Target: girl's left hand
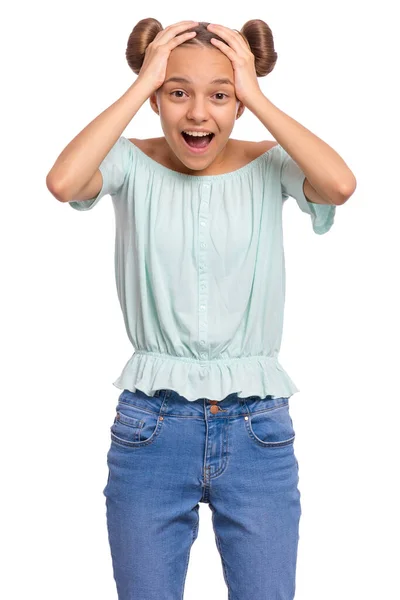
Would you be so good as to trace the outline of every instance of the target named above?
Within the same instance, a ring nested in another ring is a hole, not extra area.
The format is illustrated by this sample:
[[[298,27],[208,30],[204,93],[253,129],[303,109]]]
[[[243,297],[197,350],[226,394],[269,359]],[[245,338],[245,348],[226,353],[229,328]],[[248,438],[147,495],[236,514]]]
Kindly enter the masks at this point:
[[[231,61],[234,70],[235,82],[234,80],[236,97],[247,106],[254,98],[262,93],[258,83],[255,68],[255,58],[242,36],[238,31],[232,30],[221,25],[213,24],[208,24],[207,29],[211,32],[213,32],[226,41],[226,43],[220,41],[214,38],[211,39],[211,43],[217,48],[221,50]]]

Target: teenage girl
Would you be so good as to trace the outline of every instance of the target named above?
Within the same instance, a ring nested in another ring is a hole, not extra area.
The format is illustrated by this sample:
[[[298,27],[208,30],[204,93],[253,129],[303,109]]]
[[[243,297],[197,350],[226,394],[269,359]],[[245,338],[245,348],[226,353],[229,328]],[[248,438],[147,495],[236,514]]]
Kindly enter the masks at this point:
[[[295,593],[295,576],[301,511],[297,460],[294,453],[295,432],[289,410],[289,399],[298,389],[278,360],[282,334],[285,293],[285,275],[282,230],[282,206],[290,195],[310,218],[314,232],[324,235],[333,224],[336,209],[355,192],[356,179],[341,157],[331,147],[266,99],[256,79],[271,72],[277,59],[270,27],[261,20],[248,21],[240,32],[220,25],[185,21],[164,28],[153,18],[139,21],[129,38],[125,57],[138,78],[120,98],[84,128],[61,153],[47,176],[47,185],[53,196],[77,210],[91,210],[102,197],[110,193],[116,217],[115,263],[117,290],[126,329],[134,351],[114,385],[121,390],[110,430],[111,443],[107,456],[108,480],[104,490],[112,562],[119,600],[182,600],[191,546],[198,534],[199,501],[209,505],[224,576],[231,600],[292,600]],[[160,120],[164,136],[150,139],[129,139],[121,134],[147,99]],[[230,139],[231,131],[247,106],[276,139],[257,142]]]

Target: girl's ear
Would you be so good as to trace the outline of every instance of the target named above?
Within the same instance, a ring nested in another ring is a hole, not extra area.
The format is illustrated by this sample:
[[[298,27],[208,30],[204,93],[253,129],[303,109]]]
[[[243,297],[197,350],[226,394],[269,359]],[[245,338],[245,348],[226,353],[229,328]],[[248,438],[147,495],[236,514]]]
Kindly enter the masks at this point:
[[[245,109],[245,105],[240,101],[239,100],[236,116],[236,118],[239,118],[243,113]]]
[[[150,95],[149,100],[151,107],[158,116],[159,112],[157,100],[157,96],[155,92]]]

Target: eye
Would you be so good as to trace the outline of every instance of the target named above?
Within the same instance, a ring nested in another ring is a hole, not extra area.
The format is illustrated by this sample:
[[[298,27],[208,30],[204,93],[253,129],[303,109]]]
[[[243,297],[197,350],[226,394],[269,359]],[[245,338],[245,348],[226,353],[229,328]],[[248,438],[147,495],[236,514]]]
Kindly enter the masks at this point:
[[[179,93],[185,93],[181,90],[176,90],[170,93],[172,94],[169,95],[173,95]],[[215,96],[221,96],[228,97],[228,95],[223,93],[216,93]],[[182,96],[179,96],[179,98],[182,98]],[[225,98],[221,98],[222,101]],[[178,98],[177,96],[174,97]]]

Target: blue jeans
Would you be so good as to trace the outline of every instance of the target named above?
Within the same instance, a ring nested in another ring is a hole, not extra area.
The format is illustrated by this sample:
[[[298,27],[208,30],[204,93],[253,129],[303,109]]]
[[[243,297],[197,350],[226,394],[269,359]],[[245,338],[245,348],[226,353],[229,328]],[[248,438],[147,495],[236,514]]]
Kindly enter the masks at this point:
[[[295,579],[301,510],[298,486],[298,463],[294,453],[294,431],[289,409],[289,398],[257,397],[240,398],[234,392],[219,402],[203,398],[191,402],[170,389],[158,390],[153,398],[138,389],[135,393],[125,389],[119,396],[114,422],[111,426],[111,445],[107,455],[108,480],[103,492],[106,498],[107,526],[114,574],[119,600],[182,600],[191,547],[198,534],[199,516],[199,502],[209,503],[215,537],[230,600],[293,600],[295,593]]]

